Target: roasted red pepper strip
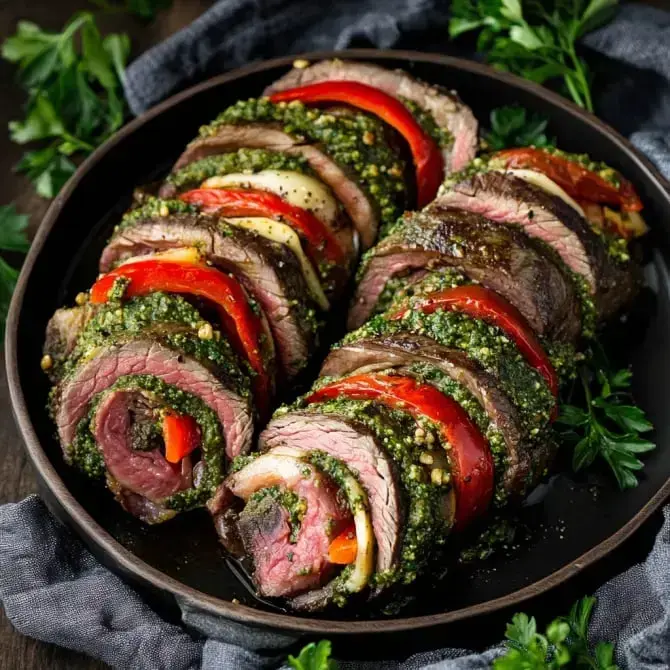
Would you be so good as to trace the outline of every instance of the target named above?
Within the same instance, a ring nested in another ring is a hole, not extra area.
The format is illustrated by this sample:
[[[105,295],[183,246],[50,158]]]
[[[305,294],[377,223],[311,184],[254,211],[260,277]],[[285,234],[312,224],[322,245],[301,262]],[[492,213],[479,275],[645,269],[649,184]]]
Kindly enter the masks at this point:
[[[355,526],[352,524],[336,537],[332,541],[329,546],[328,553],[328,558],[331,563],[339,565],[347,565],[354,562],[356,559],[358,547]]]
[[[326,224],[309,211],[289,203],[274,193],[246,189],[210,188],[202,188],[183,193],[178,197],[183,201],[194,204],[202,205],[205,211],[215,211],[224,216],[233,217],[258,216],[283,219],[303,237],[309,245],[308,252],[317,263],[321,258],[336,264],[344,263],[344,252]]]
[[[123,295],[130,297],[161,291],[192,295],[207,299],[217,306],[223,326],[234,347],[242,357],[246,359],[255,373],[254,384],[256,400],[262,415],[268,410],[272,385],[263,360],[261,341],[263,330],[261,318],[253,312],[246,295],[238,281],[227,274],[212,267],[175,261],[148,259],[122,265],[97,280],[91,290],[91,303],[104,303],[108,301],[108,295],[117,279],[124,278],[130,281]]]
[[[400,133],[409,145],[416,171],[418,208],[424,207],[434,199],[443,178],[444,162],[439,146],[421,126],[406,106],[397,99],[372,86],[356,82],[344,81],[327,81],[281,91],[270,96],[272,102],[299,100],[305,103],[336,102],[344,103],[371,113],[377,116]]]
[[[379,374],[360,374],[344,378],[322,387],[307,397],[307,402],[317,402],[340,397],[355,399],[372,399],[394,408],[410,413],[414,417],[426,417],[439,425],[447,442],[451,445],[450,456],[453,482],[456,494],[455,526],[460,528],[486,510],[491,500],[494,486],[494,469],[492,455],[488,443],[460,405],[431,385],[417,382],[414,378]]]
[[[200,430],[196,421],[191,416],[169,413],[164,416],[162,424],[162,429],[165,446],[165,458],[170,463],[177,464],[186,456],[196,449],[200,444],[201,439]]]
[[[542,173],[560,186],[574,199],[620,206],[623,211],[639,211],[643,209],[643,205],[632,184],[619,175],[620,184],[618,188],[605,180],[598,174],[571,160],[537,149],[528,147],[503,150],[494,154],[493,159],[502,159],[506,168],[534,169]]]
[[[512,305],[495,292],[479,285],[466,285],[443,290],[414,300],[410,309],[419,310],[426,314],[430,314],[440,309],[445,309],[461,312],[499,327],[517,346],[524,357],[544,378],[554,396],[558,396],[558,378],[550,360],[522,314]],[[409,309],[403,309],[389,316],[393,320],[402,319]]]

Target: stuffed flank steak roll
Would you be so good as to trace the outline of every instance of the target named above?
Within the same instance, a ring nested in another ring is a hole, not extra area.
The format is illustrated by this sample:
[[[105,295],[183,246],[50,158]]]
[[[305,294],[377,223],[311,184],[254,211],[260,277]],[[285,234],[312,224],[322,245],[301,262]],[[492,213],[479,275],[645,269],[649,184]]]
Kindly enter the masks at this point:
[[[51,395],[50,405],[66,460],[93,477],[105,476],[109,487],[126,509],[150,524],[168,519],[181,510],[204,505],[223,477],[226,461],[250,449],[253,432],[253,413],[249,378],[227,340],[202,319],[199,311],[181,297],[158,292],[124,301],[114,300],[97,307],[77,307],[92,313],[76,338],[76,344],[63,359],[56,358],[63,347],[52,322],[45,352],[54,361],[53,372],[56,382]],[[212,338],[202,338],[203,332],[212,330]]]

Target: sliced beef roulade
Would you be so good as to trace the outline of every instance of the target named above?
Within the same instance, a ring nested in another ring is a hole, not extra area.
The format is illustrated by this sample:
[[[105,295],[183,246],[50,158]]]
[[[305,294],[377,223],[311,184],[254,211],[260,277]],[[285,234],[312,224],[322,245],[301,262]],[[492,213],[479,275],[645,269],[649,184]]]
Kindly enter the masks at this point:
[[[399,333],[390,336],[360,340],[334,348],[325,361],[321,371],[322,376],[336,378],[347,375],[382,371],[392,369],[432,384],[459,403],[477,425],[489,444],[496,469],[497,484],[495,498],[497,505],[505,503],[512,497],[519,498],[537,484],[552,455],[551,445],[544,440],[534,440],[525,431],[516,408],[507,396],[498,388],[495,378],[461,351],[443,346],[425,336],[409,333]]]
[[[397,582],[410,583],[426,565],[434,548],[445,543],[454,521],[455,501],[449,471],[449,460],[440,437],[429,422],[376,402],[351,399],[344,395],[330,400],[327,392],[320,396],[318,389],[298,403],[297,407],[274,418],[260,436],[261,448],[273,450],[282,447],[308,452],[324,453],[347,467],[365,490],[370,504],[371,517],[377,548],[376,572],[370,583],[377,592]]]
[[[292,250],[284,245],[270,240],[251,229],[242,228],[216,216],[200,213],[195,207],[179,201],[166,201],[156,200],[128,213],[103,252],[100,263],[101,271],[107,271],[121,260],[161,250],[189,247],[196,248],[205,259],[216,267],[232,274],[242,283],[251,297],[257,302],[268,321],[277,351],[279,362],[286,376],[291,378],[305,366],[317,340],[319,308],[312,298],[301,266]]]
[[[265,99],[242,101],[223,111],[213,123],[201,129],[200,137],[193,141],[175,164],[173,171],[177,171],[194,162],[213,155],[232,152],[240,148],[264,149],[303,157],[322,182],[329,187],[342,204],[358,232],[362,248],[367,249],[374,243],[380,223],[389,225],[395,221],[404,206],[403,161],[385,140],[384,127],[374,119],[361,114],[339,114],[307,108],[300,103],[274,104]],[[168,180],[160,193],[164,196],[172,196],[177,188]]]
[[[181,510],[204,505],[222,479],[225,461],[249,450],[253,434],[252,409],[249,379],[227,341],[217,334],[203,340],[202,317],[194,307],[178,296],[155,293],[121,302],[116,300],[100,307],[83,328],[68,358],[61,364],[59,380],[51,395],[51,407],[66,460],[93,477],[106,475],[110,488],[127,510],[152,524],[166,519]]]
[[[599,233],[590,226],[580,211],[560,197],[513,174],[484,169],[469,175],[468,171],[448,178],[433,206],[446,206],[481,214],[494,222],[522,227],[526,234],[546,244],[573,274],[581,299],[585,335],[592,334],[597,320],[609,317],[630,301],[636,290],[637,284],[634,271],[627,252],[622,253],[618,243],[611,248]]]
[[[459,308],[476,305],[480,300],[469,300],[466,294],[457,292],[462,288],[478,292],[487,290],[478,286],[453,288],[454,296],[461,296],[456,301],[459,305],[451,306],[448,298],[442,303],[449,290],[430,296],[418,296],[415,303],[411,297],[405,307],[394,313],[375,316],[363,326],[345,337],[344,343],[349,344],[365,339],[391,336],[402,333],[411,333],[423,335],[449,348],[460,350],[494,377],[499,387],[510,399],[518,409],[525,429],[534,435],[544,431],[551,416],[555,410],[558,381],[556,368],[562,359],[548,359],[542,347],[527,329],[522,331],[532,349],[522,353],[517,340],[512,339],[511,334],[493,323],[463,312]],[[487,293],[484,299],[494,296]]]
[[[359,280],[348,318],[348,326],[351,330],[361,325],[371,315],[387,306],[380,300],[387,285],[395,278],[411,277],[428,269],[447,267],[456,270],[470,280],[494,290],[519,309],[538,335],[551,340],[574,342],[581,329],[579,300],[569,273],[536,248],[531,240],[515,229],[500,226],[477,214],[431,206],[427,211],[407,214],[399,225],[371,251],[366,254],[358,274]],[[396,281],[388,293],[393,295],[398,287]]]
[[[265,89],[264,94],[270,96],[279,92],[323,82],[334,82],[347,81],[365,84],[397,98],[408,106],[418,120],[435,139],[443,151],[445,174],[462,169],[474,158],[477,146],[477,121],[472,112],[458,97],[456,93],[434,85],[427,84],[400,70],[390,70],[371,64],[352,61],[332,60],[318,62],[306,67],[296,67]]]
[[[365,491],[347,468],[321,452],[305,452],[287,447],[277,447],[247,463],[235,464],[235,472],[226,479],[209,506],[219,533],[227,547],[234,551],[241,543],[245,553],[252,559],[254,581],[262,596],[289,598],[293,608],[306,610],[321,609],[329,602],[344,602],[348,596],[364,589],[369,583],[374,564],[374,540]]]
[[[288,226],[297,234],[304,249],[321,281],[328,298],[338,297],[348,281],[357,255],[357,240],[351,221],[331,189],[320,180],[302,156],[257,149],[241,149],[232,153],[217,154],[191,163],[170,175],[162,190],[166,193],[178,194],[178,198],[186,202],[201,205],[205,212],[216,212],[223,217],[264,217]]]

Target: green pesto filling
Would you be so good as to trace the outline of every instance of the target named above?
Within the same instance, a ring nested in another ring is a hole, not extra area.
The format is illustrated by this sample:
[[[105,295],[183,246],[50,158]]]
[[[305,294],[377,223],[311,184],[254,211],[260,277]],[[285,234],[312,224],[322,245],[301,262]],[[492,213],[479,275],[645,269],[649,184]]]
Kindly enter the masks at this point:
[[[450,377],[435,366],[428,363],[414,363],[408,367],[408,371],[418,379],[434,386],[445,395],[450,397],[460,405],[479,429],[488,442],[492,455],[495,469],[496,483],[494,498],[496,505],[502,505],[506,502],[508,494],[504,488],[503,479],[507,466],[507,447],[503,434],[486,413],[484,409],[474,396],[461,384]]]
[[[387,224],[394,222],[401,210],[401,204],[405,189],[403,178],[404,170],[403,162],[385,142],[383,124],[374,118],[358,113],[354,114],[338,115],[307,107],[299,101],[275,104],[264,98],[237,102],[225,110],[210,124],[200,129],[200,137],[214,136],[219,126],[227,124],[241,124],[255,122],[280,122],[285,132],[295,138],[324,145],[330,157],[341,166],[351,169],[358,176],[360,183],[379,206],[381,222]]]
[[[431,113],[423,109],[415,102],[403,97],[399,98],[410,111],[416,120],[426,133],[433,138],[440,148],[450,148],[453,144],[454,140],[453,136],[448,129],[439,127]]]
[[[252,507],[257,505],[267,498],[274,500],[286,510],[290,529],[289,541],[292,545],[297,543],[303,519],[307,510],[307,501],[291,490],[281,487],[277,484],[269,487],[261,489],[252,494],[247,502],[247,506],[251,505]]]
[[[105,474],[105,466],[102,454],[95,441],[92,424],[99,404],[107,393],[117,390],[143,392],[157,397],[161,406],[180,414],[192,417],[199,425],[201,432],[201,459],[204,464],[204,471],[198,486],[187,490],[178,492],[163,501],[162,504],[169,509],[177,511],[186,511],[204,505],[223,478],[225,442],[217,415],[198,397],[150,375],[120,377],[113,385],[96,397],[86,417],[79,422],[73,442],[66,450],[66,460],[77,467],[90,477],[99,478]]]
[[[301,156],[294,156],[284,153],[260,149],[241,148],[235,152],[214,155],[193,162],[167,176],[166,182],[180,189],[196,188],[209,178],[235,173],[251,174],[266,170],[286,170],[309,175],[313,174],[306,159]]]
[[[379,587],[386,586],[398,581],[409,584],[416,578],[417,574],[428,562],[432,548],[445,542],[450,529],[448,521],[444,519],[441,509],[444,495],[449,491],[449,484],[436,485],[431,482],[427,469],[419,460],[422,453],[431,448],[442,449],[439,439],[439,433],[430,421],[417,421],[408,414],[370,401],[363,401],[341,398],[310,405],[306,409],[315,413],[326,414],[336,414],[355,420],[369,429],[395,462],[402,486],[408,501],[408,510],[399,564],[387,572],[374,574],[373,584]],[[416,439],[417,423],[421,425],[426,436],[420,440]],[[426,447],[427,435],[431,435],[430,443]]]
[[[553,396],[542,376],[526,362],[516,346],[499,328],[455,311],[436,310],[432,315],[410,309],[402,320],[388,321],[381,315],[374,317],[359,329],[348,334],[343,340],[345,344],[369,337],[377,337],[408,331],[428,336],[443,345],[460,349],[496,377],[501,387],[519,410],[522,425],[532,437],[538,435],[548,422],[555,403]]]
[[[372,315],[378,314],[387,311],[392,307],[400,309],[404,302],[410,298],[417,296],[421,296],[470,283],[468,279],[456,271],[446,268],[441,268],[429,272],[421,280],[408,284],[409,275],[392,277],[388,280],[379,296]]]
[[[583,354],[576,352],[573,344],[565,342],[555,342],[544,340],[541,343],[559,379],[559,386],[577,377],[577,365],[583,358]]]
[[[171,215],[187,213],[192,214],[197,214],[200,209],[196,206],[177,199],[163,199],[152,196],[148,196],[143,201],[141,205],[126,212],[119,223],[115,228],[115,232],[135,224],[139,221],[157,218],[163,218]]]
[[[247,362],[241,363],[233,351],[229,342],[216,331],[211,339],[201,339],[197,334],[204,322],[198,310],[181,296],[159,292],[136,297],[123,302],[109,302],[102,305],[81,333],[72,352],[63,366],[63,374],[69,374],[80,364],[96,355],[99,350],[115,341],[127,341],[144,333],[165,342],[167,346],[207,364],[213,364],[226,375],[233,384],[235,392],[246,397],[250,392],[249,376],[252,372]]]

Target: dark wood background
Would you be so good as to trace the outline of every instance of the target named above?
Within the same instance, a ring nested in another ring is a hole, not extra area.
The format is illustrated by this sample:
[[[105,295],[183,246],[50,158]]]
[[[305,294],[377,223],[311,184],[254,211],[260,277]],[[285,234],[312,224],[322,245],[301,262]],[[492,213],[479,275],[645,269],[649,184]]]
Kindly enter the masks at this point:
[[[13,84],[14,68],[4,61],[0,61],[0,204],[15,203],[20,212],[30,214],[30,231],[32,236],[49,203],[36,195],[26,179],[12,171],[23,150],[10,142],[5,131],[8,121],[20,117],[24,94]],[[654,536],[660,524],[660,512],[620,549],[585,574],[549,595],[541,597],[529,604],[526,610],[539,616],[551,617],[564,612],[571,602],[581,595],[595,591],[599,585],[611,576],[645,557],[652,545]],[[22,636],[13,629],[0,608],[0,670],[18,670],[31,669],[57,670],[100,669],[108,666],[82,655]],[[35,478],[25,456],[19,435],[11,415],[3,356],[0,372],[0,504],[21,499],[36,490]],[[191,21],[212,3],[207,0],[174,0],[171,9],[162,12],[154,22],[148,25],[133,17],[123,14],[97,14],[103,31],[121,31],[130,34],[134,56],[168,36]],[[41,2],[27,2],[23,0],[0,0],[0,42],[15,31],[16,21],[23,19],[30,20],[49,30],[58,31],[74,12],[86,8],[86,0],[45,0]],[[486,645],[501,637],[504,627],[503,622],[510,613],[504,613],[484,625],[480,622],[478,635],[468,631],[454,632],[455,637],[443,643],[461,646]],[[668,7],[668,0],[654,0],[651,4]],[[337,643],[334,652],[339,656]],[[488,634],[480,635],[488,627]]]

